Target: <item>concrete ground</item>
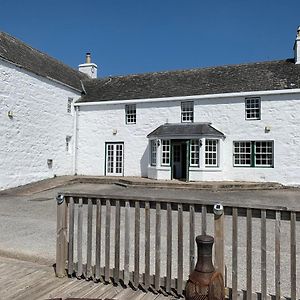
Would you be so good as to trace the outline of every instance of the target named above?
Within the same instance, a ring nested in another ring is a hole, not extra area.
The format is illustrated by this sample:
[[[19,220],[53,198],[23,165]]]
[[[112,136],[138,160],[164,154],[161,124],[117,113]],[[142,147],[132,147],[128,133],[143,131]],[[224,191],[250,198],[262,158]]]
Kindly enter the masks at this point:
[[[0,203],[1,207],[0,214],[0,255],[19,258],[51,264],[55,263],[56,223],[56,204],[55,197],[59,192],[92,193],[111,195],[143,195],[162,198],[187,199],[205,200],[214,203],[219,202],[223,203],[255,205],[278,206],[300,211],[300,189],[274,189],[264,190],[260,189],[248,190],[243,188],[231,189],[214,189],[210,190],[193,188],[191,186],[182,188],[175,187],[150,187],[146,185],[107,184],[91,183],[78,183],[68,184],[69,181],[60,180],[59,186],[42,184],[31,188],[26,187],[0,193]],[[282,289],[283,295],[289,295],[289,267],[288,263],[289,249],[289,241],[287,235],[288,225],[283,220],[282,225],[283,240],[282,247]],[[243,220],[239,227],[239,287],[245,286],[245,265],[246,229]],[[253,223],[253,244],[254,288],[260,289],[259,274],[255,270],[255,266],[260,266],[260,245],[259,240],[260,232],[258,224]],[[274,243],[273,224],[269,223],[268,228],[268,246],[271,245],[268,251],[268,273],[274,273]],[[230,274],[231,249],[226,244],[226,263]],[[229,217],[225,224],[228,236],[226,243],[231,239],[231,221]],[[208,232],[212,230],[212,222],[208,219]],[[299,262],[297,266],[298,278],[300,278],[300,266]],[[300,250],[298,245],[297,250],[298,261],[300,257]],[[184,216],[184,222],[188,224],[188,216]],[[300,235],[298,231],[297,242],[299,246]],[[269,278],[273,285],[274,279]],[[300,287],[298,287],[298,298],[300,291]],[[188,263],[186,260],[186,271]],[[230,282],[230,275],[228,281]]]

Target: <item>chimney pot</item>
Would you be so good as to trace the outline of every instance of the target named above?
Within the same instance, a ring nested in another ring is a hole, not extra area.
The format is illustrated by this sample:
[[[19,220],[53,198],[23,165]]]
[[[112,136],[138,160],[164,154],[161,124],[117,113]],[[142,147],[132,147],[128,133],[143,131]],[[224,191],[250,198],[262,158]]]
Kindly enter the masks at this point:
[[[91,54],[92,53],[88,52],[86,54],[86,62],[87,64],[91,63]]]

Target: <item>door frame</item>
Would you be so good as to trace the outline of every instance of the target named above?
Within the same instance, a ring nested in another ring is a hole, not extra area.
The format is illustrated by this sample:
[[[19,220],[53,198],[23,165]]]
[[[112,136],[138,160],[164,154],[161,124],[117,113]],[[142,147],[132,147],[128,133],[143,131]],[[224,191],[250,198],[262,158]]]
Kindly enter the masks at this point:
[[[185,158],[183,157],[182,152],[182,145],[181,148],[181,158],[182,160],[185,159],[186,161],[186,168],[185,173],[186,171],[185,177],[185,181],[188,182],[189,180],[189,175],[190,157],[190,140],[188,139],[171,139],[170,142],[171,145],[170,149],[171,153],[170,158],[171,158],[170,162],[171,168],[171,180],[175,179],[174,178],[173,174],[174,168],[174,144],[179,143],[186,146],[186,156]],[[182,170],[182,174],[184,172],[183,168]],[[182,161],[181,160],[181,163],[182,165]]]
[[[124,176],[124,142],[122,141],[112,142],[108,141],[109,142],[105,142],[104,148],[105,146],[105,152],[104,169],[104,176],[108,176],[107,173],[107,145],[110,144],[121,144],[123,145],[122,152],[122,173],[119,174],[121,175],[113,175],[109,174],[109,176]]]

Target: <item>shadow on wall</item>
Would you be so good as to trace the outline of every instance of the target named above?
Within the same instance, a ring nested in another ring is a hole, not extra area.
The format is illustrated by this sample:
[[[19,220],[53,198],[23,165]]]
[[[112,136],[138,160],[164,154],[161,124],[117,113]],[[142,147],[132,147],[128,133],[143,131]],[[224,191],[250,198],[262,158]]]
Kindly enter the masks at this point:
[[[141,175],[143,177],[147,177],[148,175],[148,168],[149,152],[149,146],[148,144],[144,152],[140,161],[140,165]]]

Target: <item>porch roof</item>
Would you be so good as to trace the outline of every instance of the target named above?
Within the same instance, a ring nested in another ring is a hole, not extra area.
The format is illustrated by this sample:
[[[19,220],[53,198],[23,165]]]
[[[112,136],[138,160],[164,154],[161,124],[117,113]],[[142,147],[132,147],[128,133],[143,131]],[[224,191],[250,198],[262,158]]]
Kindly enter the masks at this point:
[[[160,126],[146,136],[149,138],[164,138],[171,137],[178,138],[199,137],[204,136],[215,137],[219,137],[221,138],[226,136],[223,133],[211,126],[211,123],[175,123],[171,124],[167,123]]]

